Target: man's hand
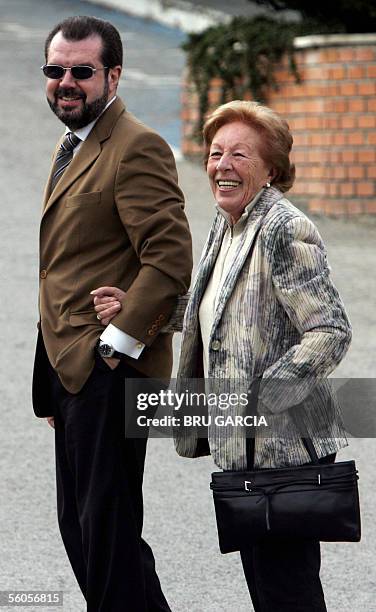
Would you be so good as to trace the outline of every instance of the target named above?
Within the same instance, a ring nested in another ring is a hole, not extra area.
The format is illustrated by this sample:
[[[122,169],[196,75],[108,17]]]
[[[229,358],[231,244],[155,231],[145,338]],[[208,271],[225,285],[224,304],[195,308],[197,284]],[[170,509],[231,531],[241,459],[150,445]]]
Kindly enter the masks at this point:
[[[103,326],[107,326],[111,320],[122,308],[121,301],[127,293],[116,287],[100,287],[90,292],[94,297],[94,304],[98,319],[100,320]]]
[[[46,418],[47,422],[50,426],[50,427],[55,428],[54,417],[52,416],[50,416]]]

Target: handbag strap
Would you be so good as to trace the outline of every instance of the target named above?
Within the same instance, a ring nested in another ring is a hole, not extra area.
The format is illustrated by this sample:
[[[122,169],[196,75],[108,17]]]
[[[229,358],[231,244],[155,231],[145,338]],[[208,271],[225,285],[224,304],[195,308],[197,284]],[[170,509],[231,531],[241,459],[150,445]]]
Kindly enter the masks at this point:
[[[288,412],[295,426],[300,434],[300,438],[313,464],[320,464],[319,458],[308,432],[301,413],[303,404],[298,404],[288,409]],[[253,416],[257,416],[258,412],[258,399],[262,376],[260,376],[253,380],[248,396],[247,415]],[[252,469],[254,465],[254,460],[255,438],[254,437],[246,437],[246,448],[247,468]]]

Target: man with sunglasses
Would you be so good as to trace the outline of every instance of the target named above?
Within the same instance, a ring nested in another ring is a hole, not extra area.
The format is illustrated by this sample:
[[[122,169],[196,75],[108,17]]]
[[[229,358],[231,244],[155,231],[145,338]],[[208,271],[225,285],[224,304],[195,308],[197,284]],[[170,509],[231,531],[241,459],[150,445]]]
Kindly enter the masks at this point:
[[[168,146],[158,135],[127,112],[116,92],[122,68],[122,43],[118,32],[110,23],[91,17],[72,17],[58,24],[48,36],[45,45],[46,64],[42,68],[46,81],[47,101],[54,112],[67,128],[57,146],[46,188],[40,235],[40,320],[33,381],[33,402],[36,415],[47,419],[55,428],[58,514],[59,526],[68,556],[90,612],[153,612],[170,610],[159,583],[151,549],[141,537],[143,513],[142,484],[146,439],[125,438],[125,417],[135,409],[134,400],[125,390],[126,379],[169,378],[172,361],[171,334],[160,332],[173,311],[178,295],[187,292],[191,269],[191,242],[172,154]],[[91,292],[101,286],[119,286],[125,293],[119,312],[106,328],[94,309]]]

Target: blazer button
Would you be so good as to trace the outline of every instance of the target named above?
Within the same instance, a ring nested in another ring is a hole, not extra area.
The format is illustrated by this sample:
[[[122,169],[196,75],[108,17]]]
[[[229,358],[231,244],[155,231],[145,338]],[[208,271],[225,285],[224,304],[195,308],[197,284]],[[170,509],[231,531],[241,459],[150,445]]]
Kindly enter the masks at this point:
[[[211,344],[211,346],[212,350],[217,351],[220,349],[221,345],[220,341],[218,340],[214,340]]]
[[[143,344],[140,342],[139,341],[136,345],[137,350],[138,349],[142,349],[143,348]]]
[[[159,322],[160,321],[163,321],[165,318],[166,317],[162,314],[161,313],[158,317]]]
[[[156,331],[158,330],[158,326],[155,324],[154,323],[151,327],[152,330]]]
[[[149,329],[147,332],[149,336],[155,335],[155,331],[153,329]]]
[[[47,271],[48,270],[44,269],[42,270],[41,270],[40,274],[40,278],[43,279],[45,279],[47,276]]]

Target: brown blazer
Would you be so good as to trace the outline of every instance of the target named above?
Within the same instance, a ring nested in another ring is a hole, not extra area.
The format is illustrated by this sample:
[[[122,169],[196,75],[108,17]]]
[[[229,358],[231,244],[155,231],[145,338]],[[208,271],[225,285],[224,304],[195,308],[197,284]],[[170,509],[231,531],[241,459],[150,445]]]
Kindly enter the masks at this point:
[[[58,374],[65,388],[72,393],[80,392],[94,365],[94,348],[103,329],[96,316],[90,291],[102,285],[118,286],[127,292],[120,312],[112,321],[118,328],[145,343],[146,347],[138,360],[127,359],[132,366],[150,377],[169,377],[172,363],[172,334],[158,333],[170,316],[178,295],[185,293],[189,286],[192,263],[190,233],[184,212],[183,196],[178,186],[175,163],[170,149],[161,137],[126,111],[118,97],[100,118],[50,195],[51,173],[47,184],[40,233],[40,327],[49,361]],[[39,417],[51,413],[51,406],[47,407],[41,386],[45,385],[45,357],[40,350],[43,344],[39,338],[34,373],[34,410]]]

